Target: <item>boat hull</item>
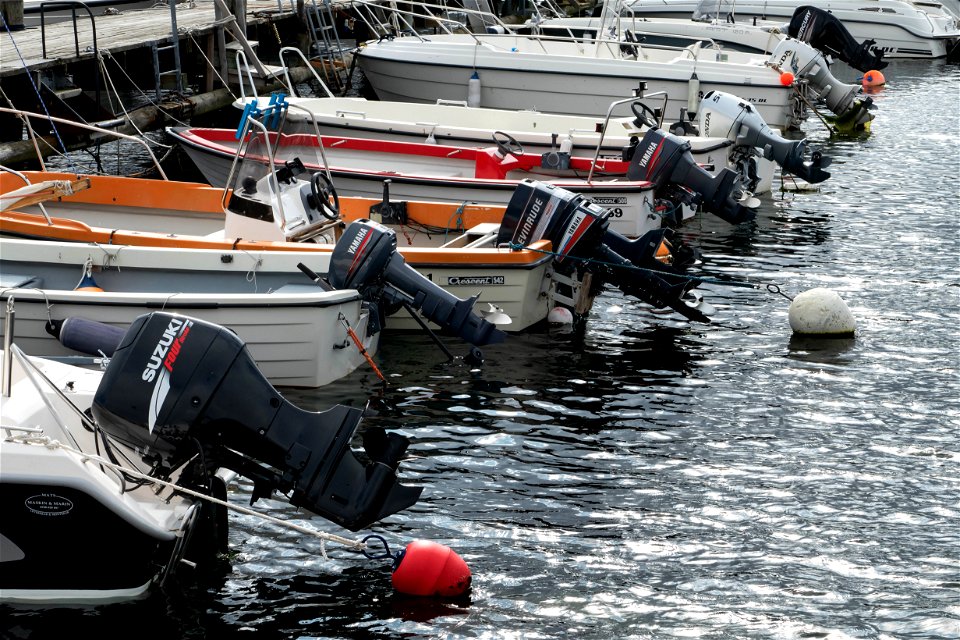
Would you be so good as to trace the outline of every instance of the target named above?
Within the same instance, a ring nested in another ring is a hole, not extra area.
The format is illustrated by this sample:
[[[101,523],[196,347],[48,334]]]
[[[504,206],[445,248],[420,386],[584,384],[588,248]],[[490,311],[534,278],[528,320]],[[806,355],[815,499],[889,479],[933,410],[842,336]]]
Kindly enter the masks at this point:
[[[248,271],[219,269],[220,254],[201,255],[169,249],[139,250],[101,249],[82,244],[3,239],[0,265],[6,285],[0,293],[0,299],[13,300],[16,316],[16,340],[31,355],[63,356],[76,354],[45,330],[48,321],[79,317],[124,328],[136,318],[157,309],[190,315],[232,328],[243,340],[266,377],[276,386],[320,387],[349,374],[366,361],[355,346],[343,347],[350,340],[339,318],[343,317],[360,336],[366,336],[368,315],[356,290],[328,292],[310,282],[303,274],[292,270],[280,273],[257,272],[256,261],[248,261]],[[97,260],[92,276],[103,291],[72,290],[87,261]],[[378,336],[367,336],[365,348],[375,354]],[[261,293],[252,291],[254,280]]]
[[[200,505],[184,495],[123,482],[115,473],[83,459],[84,452],[99,452],[93,431],[83,427],[74,411],[47,409],[53,393],[47,388],[45,400],[20,357],[0,352],[0,359],[11,358],[11,393],[0,405],[5,432],[0,469],[0,504],[5,516],[0,522],[0,602],[38,604],[101,604],[144,597],[153,587],[173,575],[184,556],[196,559],[193,532],[200,527]],[[62,390],[80,412],[88,408],[102,373],[33,357],[29,359],[56,388]],[[118,443],[115,451],[133,461],[140,458]]]
[[[858,41],[872,39],[876,43],[870,48],[883,51],[885,58],[943,58],[949,55],[960,38],[959,24],[941,7],[932,3],[903,2],[896,0],[816,0],[800,3],[793,0],[760,0],[756,2],[742,2],[738,0],[733,6],[737,20],[751,25],[755,19],[769,24],[788,23],[799,5],[808,5],[829,11],[840,20],[853,38]],[[700,3],[687,0],[635,0],[624,8],[625,21],[629,16],[657,18],[688,19]]]
[[[511,51],[510,40],[496,40],[494,46],[475,46],[471,40],[440,36],[423,41],[410,37],[368,43],[357,52],[355,59],[380,100],[423,102],[465,100],[471,75],[476,71],[480,80],[480,106],[501,109],[534,109],[566,114],[597,117],[605,115],[611,102],[633,96],[640,82],[646,83],[646,94],[667,92],[666,119],[680,119],[682,111],[712,89],[732,93],[752,103],[770,127],[795,130],[803,120],[803,108],[798,105],[792,90],[779,84],[773,71],[757,65],[725,65],[714,61],[687,59],[678,54],[676,59],[653,63],[631,59],[577,54],[578,49],[563,53],[551,52]],[[521,37],[513,42],[529,47]]]
[[[202,283],[215,277],[220,294],[279,296],[278,288],[296,286],[316,289],[298,267],[301,262],[320,275],[328,273],[333,244],[306,242],[266,242],[223,237],[224,213],[217,211],[222,191],[193,184],[91,175],[91,188],[59,201],[45,203],[54,224],[49,224],[36,209],[0,212],[0,233],[4,234],[2,259],[13,259],[13,247],[24,238],[62,243],[64,251],[75,252],[69,289],[76,285],[84,259],[93,258],[97,283],[115,295],[120,295],[119,282],[110,278],[114,270],[146,270],[156,292],[151,309],[168,308],[187,297],[170,295],[171,283],[176,282],[179,294],[192,289],[195,296]],[[433,216],[429,203],[410,203],[410,217],[432,227],[450,223],[456,228],[427,235],[408,227],[401,230],[413,245],[401,236],[400,252],[409,265],[461,299],[480,293],[479,309],[491,304],[501,308],[513,322],[500,328],[510,332],[522,331],[545,320],[553,304],[552,254],[549,242],[539,241],[526,251],[494,248],[495,231],[504,211],[477,205],[439,207]],[[26,286],[8,292],[21,307],[32,306],[36,324],[29,334],[45,341],[46,308],[42,295]],[[340,209],[348,221],[370,216],[370,207],[380,200],[363,201],[343,198]],[[419,324],[402,309],[386,319],[387,330],[420,330]],[[26,172],[31,181],[76,178],[68,174]],[[493,227],[493,235],[475,236],[461,230],[473,227]],[[74,305],[86,301],[81,292],[63,291]],[[2,187],[19,186],[8,174],[0,174]],[[18,335],[26,331],[22,314],[18,312]],[[259,354],[248,339],[248,346],[260,366]],[[181,209],[160,208],[167,199]],[[24,248],[23,260],[35,258]],[[39,275],[25,268],[21,275]],[[236,322],[233,316],[227,318],[227,327]],[[56,349],[55,344],[45,344],[45,349]],[[454,247],[472,243],[472,248]],[[275,313],[268,320],[276,324]]]

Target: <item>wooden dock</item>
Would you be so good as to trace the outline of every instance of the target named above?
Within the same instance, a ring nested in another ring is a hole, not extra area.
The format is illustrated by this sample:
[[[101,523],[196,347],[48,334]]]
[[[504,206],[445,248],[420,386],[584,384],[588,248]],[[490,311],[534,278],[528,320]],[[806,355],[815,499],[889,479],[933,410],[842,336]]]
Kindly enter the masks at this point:
[[[43,38],[39,26],[9,33],[5,30],[0,31],[0,78],[48,68],[53,68],[94,58],[94,38],[92,24],[84,11],[78,11],[75,42],[73,20],[67,20],[45,25]],[[95,15],[96,47],[106,55],[171,43],[171,18],[169,6],[163,5],[148,9],[126,10],[117,15],[101,15]],[[200,36],[207,36],[223,25],[216,20],[214,0],[193,0],[177,5],[176,18],[180,39],[192,37],[201,42]],[[280,9],[276,0],[247,0],[245,19],[248,27],[295,17],[296,11],[289,1]],[[45,39],[46,55],[42,52]]]

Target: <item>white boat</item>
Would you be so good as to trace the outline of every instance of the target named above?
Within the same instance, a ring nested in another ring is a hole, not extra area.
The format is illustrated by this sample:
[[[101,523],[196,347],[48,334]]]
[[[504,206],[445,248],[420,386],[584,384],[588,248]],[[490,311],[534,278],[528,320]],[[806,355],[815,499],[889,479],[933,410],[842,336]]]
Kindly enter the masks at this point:
[[[338,97],[330,94],[326,97],[283,97],[293,108],[286,114],[290,130],[310,133],[315,125],[321,135],[454,146],[490,146],[497,132],[515,139],[525,152],[542,155],[538,170],[545,175],[561,175],[569,166],[570,157],[604,161],[621,159],[650,126],[670,128],[671,123],[662,123],[657,98],[624,100],[612,105],[613,110],[639,112],[629,117],[597,117],[575,116],[527,110],[516,111],[467,106],[466,102],[429,104],[392,102],[352,97]],[[757,195],[770,191],[776,163],[754,147],[745,147],[735,138],[691,134],[679,135],[691,145],[690,152],[697,163],[715,173],[724,167],[743,175],[745,190]],[[233,105],[242,109],[253,103],[259,109],[267,108],[277,96],[237,99]],[[700,126],[705,115],[711,112],[710,103],[697,114]],[[786,166],[784,172],[803,171],[802,167]],[[779,137],[779,130],[768,130]]]
[[[186,252],[175,249],[127,250],[81,243],[5,238],[0,239],[0,304],[15,304],[19,321],[18,343],[30,355],[66,356],[97,349],[96,341],[86,350],[85,328],[73,320],[80,318],[124,329],[138,316],[154,308],[189,314],[232,328],[243,339],[263,372],[274,385],[286,387],[320,387],[342,378],[366,363],[363,352],[376,355],[381,334],[370,320],[370,310],[357,290],[327,291],[289,265],[285,273],[262,271],[253,259],[224,265],[218,252]],[[74,339],[62,341],[54,329],[66,321],[81,329]],[[351,342],[348,327],[362,340],[360,345]]]
[[[651,129],[638,141],[631,160],[571,158],[561,177],[541,170],[542,156],[526,153],[516,141],[505,137],[498,138],[498,147],[462,147],[307,134],[283,134],[281,161],[317,157],[302,163],[307,171],[328,171],[338,192],[352,197],[371,198],[383,194],[387,182],[390,197],[402,200],[419,200],[454,203],[475,202],[490,205],[505,205],[510,202],[518,185],[524,180],[537,180],[582,195],[611,212],[611,230],[629,237],[639,237],[664,225],[664,217],[653,214],[662,198],[658,184],[640,168],[644,149],[655,144],[665,134]],[[233,130],[192,127],[168,127],[167,133],[177,141],[208,181],[215,186],[226,185],[233,160],[240,144]],[[715,176],[697,165],[690,156],[691,173],[685,186],[699,193],[733,176],[740,185],[740,176],[722,166]],[[731,183],[731,197],[743,202],[738,208],[747,209],[754,207],[752,195]],[[695,209],[676,201],[670,208],[677,211],[677,223],[692,217]],[[717,210],[707,198],[703,208],[724,217],[728,212]],[[747,215],[746,211],[733,211],[732,217],[739,219]],[[727,211],[729,199],[721,198],[722,208]],[[704,179],[703,189],[695,179]]]
[[[806,113],[806,103],[822,99],[835,114],[867,122],[872,118],[857,97],[862,88],[838,82],[830,73],[821,53],[796,40],[784,40],[769,56],[724,51],[697,43],[683,48],[645,46],[624,27],[612,8],[604,7],[602,38],[582,40],[510,33],[449,33],[387,37],[365,43],[354,56],[371,87],[382,100],[418,102],[467,99],[471,105],[503,109],[533,109],[595,117],[604,113],[613,101],[632,94],[640,85],[647,91],[667,94],[666,119],[677,119],[697,111],[702,96],[711,91],[730,92],[755,105],[761,117],[773,128],[798,129]]]
[[[298,409],[274,389],[259,371],[240,339],[228,329],[188,316],[155,312],[137,319],[104,371],[25,355],[10,335],[17,332],[12,316],[6,319],[7,331],[0,362],[2,373],[0,487],[5,512],[0,524],[0,604],[97,605],[143,597],[159,586],[188,582],[193,567],[205,567],[217,553],[227,553],[227,517],[227,481],[238,473],[255,482],[254,500],[281,492],[288,501],[355,532],[416,503],[422,489],[399,484],[395,473],[408,444],[407,438],[376,428],[364,432],[365,463],[355,456],[349,445],[363,411],[339,405],[318,413]]]
[[[750,24],[765,21],[782,24],[788,23],[799,5],[808,5],[828,11],[837,17],[855,40],[875,40],[874,49],[881,51],[888,58],[934,58],[955,57],[959,54],[960,28],[958,17],[936,0],[814,0],[799,2],[795,0],[737,0],[733,5],[733,14],[735,21]],[[623,8],[624,15],[689,19],[697,9],[699,0],[633,0]]]
[[[629,14],[621,18],[621,25],[635,34],[644,43],[656,45],[685,46],[697,41],[710,42],[727,50],[769,54],[787,37],[798,39],[862,72],[882,69],[888,65],[883,59],[883,50],[870,50],[876,44],[874,40],[857,41],[836,17],[824,10],[807,5],[798,7],[788,23],[770,20],[762,21],[735,18],[736,0],[700,0],[691,18],[669,18]],[[600,24],[600,17],[536,16],[527,21],[520,31],[550,35],[569,35],[580,38],[587,34],[595,36]]]

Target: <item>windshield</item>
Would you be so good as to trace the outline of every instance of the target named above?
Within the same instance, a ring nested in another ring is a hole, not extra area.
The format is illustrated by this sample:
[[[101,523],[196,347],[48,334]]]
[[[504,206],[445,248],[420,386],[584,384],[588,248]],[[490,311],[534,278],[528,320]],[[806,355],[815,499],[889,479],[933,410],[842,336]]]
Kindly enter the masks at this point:
[[[734,0],[701,0],[694,11],[692,19],[698,21],[710,21],[714,19],[727,20],[731,21],[734,14],[735,6]]]

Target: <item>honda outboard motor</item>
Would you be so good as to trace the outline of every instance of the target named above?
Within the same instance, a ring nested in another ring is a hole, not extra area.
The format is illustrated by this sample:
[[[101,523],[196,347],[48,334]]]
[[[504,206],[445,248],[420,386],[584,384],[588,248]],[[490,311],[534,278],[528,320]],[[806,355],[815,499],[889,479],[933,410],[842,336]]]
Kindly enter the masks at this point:
[[[320,413],[301,410],[284,399],[259,371],[242,341],[228,329],[198,319],[158,311],[135,319],[115,352],[95,394],[92,411],[100,427],[114,439],[137,450],[156,473],[166,475],[187,463],[180,479],[195,477],[199,486],[221,467],[230,468],[255,482],[251,503],[276,491],[288,493],[291,505],[302,507],[354,531],[414,504],[423,489],[399,484],[395,471],[409,441],[404,437],[378,429],[368,429],[364,436],[365,463],[356,458],[349,445],[362,416],[362,410],[339,405]]]
[[[556,255],[555,262],[559,271],[568,273],[579,268],[596,274],[602,282],[609,282],[623,291],[659,308],[669,307],[691,320],[709,322],[708,318],[698,310],[684,303],[682,299],[687,290],[696,286],[700,281],[669,272],[667,266],[656,260],[656,253],[661,241],[673,231],[666,229],[651,231],[634,241],[608,229],[610,212],[584,197],[550,184],[526,179],[519,183],[507,207],[497,238],[498,245],[508,243],[512,246],[526,246],[540,239],[551,240]]]
[[[808,44],[792,38],[785,38],[779,43],[770,57],[782,71],[792,71],[796,78],[804,80],[817,99],[821,99],[834,114],[848,118],[855,118],[857,125],[863,125],[874,117],[869,111],[872,99],[856,100],[862,90],[862,86],[842,83],[831,72],[827,62],[823,55]]]
[[[464,301],[449,293],[409,266],[397,250],[396,231],[371,220],[363,219],[350,223],[334,248],[329,267],[328,280],[335,289],[359,289],[366,297],[381,298],[392,304],[406,304],[416,310],[420,310],[431,321],[474,345],[480,346],[503,341],[506,335],[494,325],[473,312],[478,294]]]
[[[702,98],[698,124],[703,136],[725,137],[734,141],[737,146],[743,145],[759,149],[764,158],[777,162],[785,172],[793,174],[810,183],[819,183],[830,177],[830,173],[824,170],[831,162],[830,157],[825,157],[818,151],[812,151],[810,161],[805,160],[806,140],[789,141],[771,129],[750,103],[726,92],[710,91]]]
[[[739,202],[744,195],[740,174],[724,167],[714,176],[697,164],[690,153],[690,143],[675,135],[656,129],[649,129],[638,145],[626,175],[627,180],[643,180],[653,182],[656,186],[657,193],[662,196],[672,190],[674,196],[690,204],[701,204],[704,209],[734,224],[755,218],[755,211]]]
[[[859,44],[837,17],[827,11],[813,6],[800,6],[795,10],[787,30],[788,35],[842,61],[862,72],[873,70],[881,70],[889,64],[883,60],[883,50],[870,50],[876,40],[867,40]]]

